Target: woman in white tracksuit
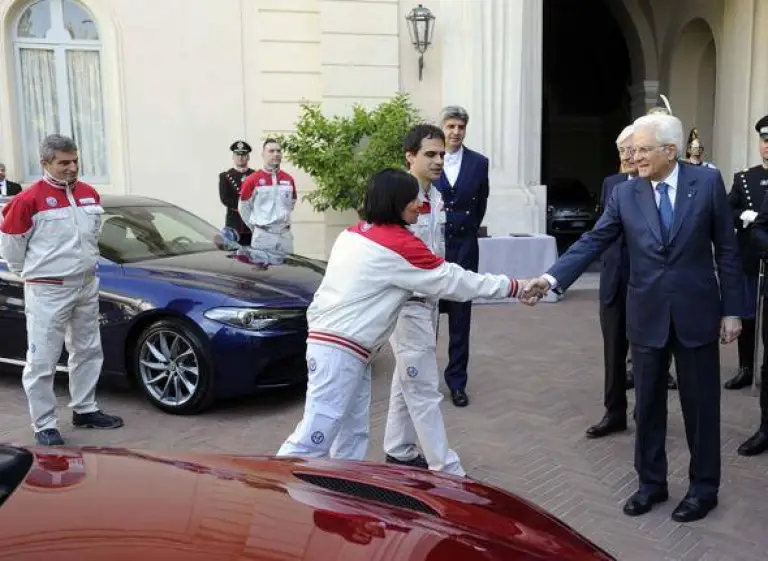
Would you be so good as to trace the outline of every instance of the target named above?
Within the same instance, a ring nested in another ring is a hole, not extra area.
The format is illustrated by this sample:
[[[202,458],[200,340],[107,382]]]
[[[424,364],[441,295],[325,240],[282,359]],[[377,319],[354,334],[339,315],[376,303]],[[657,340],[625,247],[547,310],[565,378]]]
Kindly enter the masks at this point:
[[[362,460],[367,453],[371,391],[371,360],[393,331],[399,310],[416,290],[431,297],[464,301],[479,297],[502,298],[521,295],[524,285],[501,275],[482,275],[467,271],[438,257],[407,229],[405,225],[416,223],[419,213],[418,182],[406,172],[390,169],[374,174],[367,188],[363,222],[341,233],[333,246],[324,277],[307,312],[309,328],[307,346],[308,384],[303,418],[278,451],[277,456],[328,457]]]
[[[383,446],[388,463],[411,465],[461,476],[466,475],[457,454],[449,447],[440,405],[443,397],[439,389],[439,376],[436,349],[438,314],[438,299],[416,292],[403,306],[390,341],[396,360],[391,386],[389,407]],[[433,183],[439,180],[443,165],[445,142],[442,130],[432,125],[421,124],[414,127],[406,137],[404,143],[410,172],[419,182],[420,213],[417,222],[408,228],[437,256],[445,257],[444,229],[446,220],[442,197]],[[419,455],[418,443],[425,454]]]

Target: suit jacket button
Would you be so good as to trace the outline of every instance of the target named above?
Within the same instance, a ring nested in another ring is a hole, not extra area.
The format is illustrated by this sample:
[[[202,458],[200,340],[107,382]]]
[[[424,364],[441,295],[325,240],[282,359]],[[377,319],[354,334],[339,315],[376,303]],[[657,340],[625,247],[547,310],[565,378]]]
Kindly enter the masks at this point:
[[[466,214],[469,215],[470,213],[469,209],[468,211],[467,209]]]

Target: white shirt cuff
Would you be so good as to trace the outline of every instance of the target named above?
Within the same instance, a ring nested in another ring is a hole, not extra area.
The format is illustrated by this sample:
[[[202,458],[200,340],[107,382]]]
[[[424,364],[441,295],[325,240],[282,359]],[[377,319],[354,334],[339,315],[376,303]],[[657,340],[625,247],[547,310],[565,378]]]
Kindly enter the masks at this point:
[[[546,273],[545,272],[542,276],[550,285],[550,290],[556,289],[558,285],[558,281],[555,278],[550,275]]]

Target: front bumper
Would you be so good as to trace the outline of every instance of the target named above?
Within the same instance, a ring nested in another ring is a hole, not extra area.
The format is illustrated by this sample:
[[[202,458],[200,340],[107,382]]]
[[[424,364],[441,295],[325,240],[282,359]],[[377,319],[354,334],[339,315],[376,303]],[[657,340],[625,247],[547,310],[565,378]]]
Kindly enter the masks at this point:
[[[231,327],[222,326],[210,339],[212,355],[216,376],[215,390],[218,398],[227,398],[249,395],[261,389],[283,387],[299,384],[306,380],[307,372],[305,359],[306,351],[306,330],[293,330],[261,332],[250,331]]]
[[[597,220],[591,217],[568,217],[566,218],[548,218],[547,223],[547,233],[551,235],[564,234],[580,234],[591,230],[594,226]]]

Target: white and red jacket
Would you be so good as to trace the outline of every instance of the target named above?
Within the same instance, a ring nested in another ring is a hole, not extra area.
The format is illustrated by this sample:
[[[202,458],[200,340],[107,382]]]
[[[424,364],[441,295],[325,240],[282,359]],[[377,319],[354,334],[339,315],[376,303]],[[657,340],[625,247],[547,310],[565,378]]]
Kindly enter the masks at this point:
[[[308,342],[334,346],[350,353],[367,362],[388,339],[394,328],[400,308],[417,291],[431,297],[459,301],[467,301],[477,298],[497,298],[518,297],[524,288],[519,282],[500,275],[478,274],[464,269],[437,256],[417,237],[405,227],[394,225],[378,226],[362,222],[341,233],[332,248],[324,277],[307,312],[309,330]]]
[[[78,182],[72,187],[59,187],[43,179],[25,189],[3,208],[3,220],[0,226],[0,251],[10,270],[27,281],[48,282],[60,284],[61,280],[96,271],[99,257],[98,241],[103,211],[98,192],[88,184]]]
[[[418,199],[421,203],[419,216],[416,224],[411,225],[407,228],[412,232],[436,255],[440,257],[445,257],[445,230],[446,216],[442,196],[439,191],[434,185],[430,185],[429,191],[425,193],[424,189],[419,189]],[[420,299],[427,295],[416,291],[415,296]]]
[[[289,174],[279,169],[275,170],[267,170],[261,169],[248,176],[242,184],[238,206],[238,211],[242,219],[251,229],[258,228],[275,233],[279,233],[290,228],[290,216],[296,204],[297,198],[297,193],[294,180]]]

